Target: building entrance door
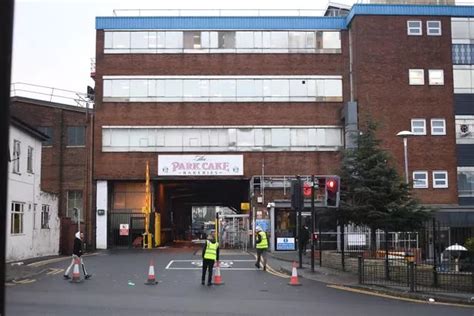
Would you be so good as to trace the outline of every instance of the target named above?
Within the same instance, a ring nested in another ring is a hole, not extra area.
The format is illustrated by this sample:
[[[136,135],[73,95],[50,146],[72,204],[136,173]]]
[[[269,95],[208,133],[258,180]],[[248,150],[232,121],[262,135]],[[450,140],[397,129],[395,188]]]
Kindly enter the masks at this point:
[[[219,215],[219,244],[221,248],[226,249],[240,249],[244,251],[247,250],[250,238],[249,237],[249,214],[234,214],[232,215]]]

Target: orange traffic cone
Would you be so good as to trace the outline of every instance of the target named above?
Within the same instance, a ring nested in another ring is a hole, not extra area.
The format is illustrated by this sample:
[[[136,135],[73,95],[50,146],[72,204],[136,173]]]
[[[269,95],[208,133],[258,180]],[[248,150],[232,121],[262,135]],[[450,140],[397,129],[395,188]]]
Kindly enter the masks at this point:
[[[293,262],[292,273],[292,275],[289,283],[288,284],[288,285],[295,286],[299,286],[303,285],[298,281],[297,269],[296,262]]]
[[[153,260],[150,260],[150,264],[149,269],[147,281],[144,283],[147,285],[156,285],[158,283],[155,278],[155,274]]]
[[[80,283],[84,280],[81,279],[80,269],[79,271],[80,260],[79,258],[75,258],[74,263],[72,279],[69,281],[72,283]]]
[[[215,272],[214,276],[214,280],[213,284],[216,285],[222,285],[225,283],[221,281],[223,280],[222,279],[220,271],[220,265],[219,261],[216,261]]]

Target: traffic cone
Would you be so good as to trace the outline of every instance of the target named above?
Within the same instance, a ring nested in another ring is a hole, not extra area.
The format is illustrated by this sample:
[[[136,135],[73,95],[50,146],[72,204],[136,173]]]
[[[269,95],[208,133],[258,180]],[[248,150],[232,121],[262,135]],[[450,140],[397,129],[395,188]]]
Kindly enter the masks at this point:
[[[288,285],[295,286],[300,286],[303,284],[299,283],[297,272],[297,269],[296,262],[293,262],[292,273],[292,275],[289,283],[288,284]]]
[[[144,283],[147,285],[156,285],[158,283],[155,278],[155,274],[153,260],[150,260],[150,264],[149,269],[147,281]]]
[[[225,283],[221,281],[223,280],[222,279],[220,271],[220,265],[219,261],[216,261],[216,265],[215,269],[214,280],[213,284],[216,285],[222,285]]]
[[[80,263],[80,259],[79,258],[75,258],[74,262],[72,279],[69,281],[72,283],[80,283],[84,281],[81,278],[80,270],[79,267]]]

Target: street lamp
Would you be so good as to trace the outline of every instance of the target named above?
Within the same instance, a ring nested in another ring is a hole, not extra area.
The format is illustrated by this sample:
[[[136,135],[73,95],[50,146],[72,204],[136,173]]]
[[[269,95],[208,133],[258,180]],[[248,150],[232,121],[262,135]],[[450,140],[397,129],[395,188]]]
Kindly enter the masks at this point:
[[[405,181],[407,185],[409,183],[408,172],[408,168],[407,149],[407,138],[410,136],[415,135],[410,131],[408,131],[404,130],[406,131],[401,131],[398,133],[396,135],[403,138],[404,150],[404,158],[405,176]]]

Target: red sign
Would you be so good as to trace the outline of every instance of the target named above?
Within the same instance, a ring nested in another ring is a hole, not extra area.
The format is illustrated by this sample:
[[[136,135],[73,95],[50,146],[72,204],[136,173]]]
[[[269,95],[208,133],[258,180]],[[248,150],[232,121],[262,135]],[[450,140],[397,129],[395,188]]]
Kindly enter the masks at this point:
[[[128,236],[129,234],[129,224],[120,224],[119,235],[122,236]]]
[[[317,233],[313,233],[313,240],[318,240],[318,236],[319,237]]]
[[[303,191],[304,196],[307,197],[311,197],[311,183],[307,182],[304,182]]]

